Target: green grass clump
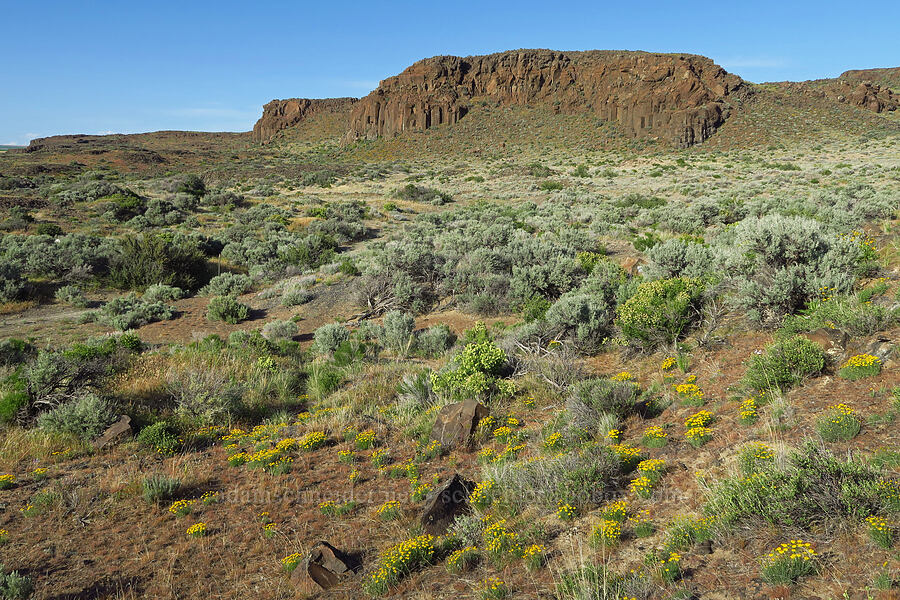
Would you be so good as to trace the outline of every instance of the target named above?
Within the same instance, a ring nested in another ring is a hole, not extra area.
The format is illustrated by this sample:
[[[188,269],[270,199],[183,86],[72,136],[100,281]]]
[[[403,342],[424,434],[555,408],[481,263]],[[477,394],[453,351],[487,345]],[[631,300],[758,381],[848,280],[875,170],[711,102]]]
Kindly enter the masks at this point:
[[[849,358],[841,367],[838,371],[838,375],[843,378],[855,381],[863,378],[875,376],[881,373],[882,366],[882,362],[880,358],[869,354],[861,354]]]
[[[172,499],[181,487],[181,483],[180,479],[157,474],[145,478],[142,483],[142,497],[149,503],[160,503]]]
[[[795,583],[801,577],[813,573],[818,569],[817,560],[818,554],[812,549],[810,544],[801,540],[793,540],[780,545],[762,558],[762,575],[767,582],[774,585],[782,584],[787,585]]]
[[[833,406],[816,421],[816,428],[818,433],[826,442],[847,441],[853,438],[859,433],[861,426],[860,420],[853,409],[845,404],[841,403]]]

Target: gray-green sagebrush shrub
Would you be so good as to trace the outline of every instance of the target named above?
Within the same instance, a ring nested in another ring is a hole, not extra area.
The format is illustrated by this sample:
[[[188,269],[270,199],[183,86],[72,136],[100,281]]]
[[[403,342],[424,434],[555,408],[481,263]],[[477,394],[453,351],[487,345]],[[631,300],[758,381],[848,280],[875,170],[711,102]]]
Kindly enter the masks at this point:
[[[409,353],[415,340],[413,335],[415,324],[413,315],[399,311],[390,311],[384,315],[383,326],[384,330],[382,340],[385,347],[403,356]]]
[[[9,261],[0,259],[0,302],[7,302],[16,299],[24,289],[25,283],[21,270],[18,266]]]
[[[437,324],[419,332],[416,338],[415,345],[417,352],[425,357],[432,358],[440,357],[451,348],[456,341],[457,337],[446,324]]]
[[[629,344],[642,349],[649,349],[664,343],[674,343],[699,317],[705,286],[703,282],[697,278],[674,278],[640,283],[634,294],[617,309],[616,323]]]
[[[97,321],[123,331],[140,327],[153,322],[173,319],[175,315],[173,308],[159,301],[151,302],[146,301],[132,292],[123,297],[116,298],[103,305],[95,315]]]
[[[262,329],[262,334],[268,341],[289,340],[298,333],[298,327],[293,321],[274,320],[265,324]]]
[[[316,351],[321,354],[331,355],[337,350],[339,346],[350,338],[350,332],[342,325],[338,323],[330,323],[322,326],[316,329],[313,334]]]
[[[799,383],[805,378],[820,373],[825,365],[825,354],[823,348],[818,344],[798,335],[775,343],[766,348],[765,352],[750,357],[744,379],[744,384],[757,391],[764,391],[772,388],[785,390]]]
[[[235,381],[221,368],[214,364],[210,364],[200,361],[194,361],[183,367],[169,369],[167,376],[167,390],[175,405],[177,414],[197,421],[205,425],[220,423],[237,413],[241,408],[245,389],[243,385]]]
[[[146,302],[152,303],[178,300],[184,296],[184,291],[177,287],[164,284],[154,284],[147,287],[141,298]]]
[[[37,420],[38,426],[43,430],[51,433],[72,435],[86,441],[96,438],[112,423],[116,420],[116,413],[108,402],[95,394],[87,394],[68,401],[40,415]]]
[[[733,249],[725,257],[723,266],[726,273],[734,279],[738,288],[736,299],[738,306],[747,310],[749,316],[764,324],[778,324],[784,315],[794,313],[827,289],[831,293],[846,293],[852,290],[861,256],[860,244],[850,239],[839,237],[817,221],[805,218],[769,215],[764,217],[746,219],[734,227]]]
[[[77,285],[70,284],[58,288],[54,294],[56,300],[78,308],[84,308],[88,306],[88,301],[84,294],[83,290]]]
[[[207,308],[207,319],[213,321],[222,321],[231,324],[236,324],[247,319],[250,313],[250,307],[240,302],[233,296],[216,296],[211,299]]]
[[[205,287],[201,289],[200,294],[208,296],[238,296],[246,293],[252,288],[253,282],[252,278],[246,275],[227,272],[214,276]]]
[[[25,600],[31,597],[33,593],[33,585],[32,581],[28,576],[20,574],[17,570],[7,572],[4,565],[0,564],[0,596],[5,600]]]

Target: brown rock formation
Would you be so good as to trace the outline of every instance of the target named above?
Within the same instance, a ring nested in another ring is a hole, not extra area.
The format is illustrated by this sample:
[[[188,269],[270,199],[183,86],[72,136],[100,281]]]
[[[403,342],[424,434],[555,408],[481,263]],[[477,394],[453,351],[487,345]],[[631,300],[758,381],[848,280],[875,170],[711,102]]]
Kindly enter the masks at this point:
[[[357,100],[357,98],[346,98],[310,99],[298,99],[274,100],[264,105],[262,117],[256,122],[252,131],[252,138],[256,141],[267,141],[277,132],[297,124],[306,118],[324,112],[347,113]]]
[[[826,88],[826,95],[838,101],[847,103],[877,113],[897,110],[900,106],[900,95],[894,94],[891,90],[867,81],[861,82],[849,81],[841,79],[831,86]]]
[[[390,136],[411,130],[423,130],[443,123],[454,123],[465,116],[471,103],[478,99],[494,101],[502,105],[545,105],[560,113],[570,114],[589,111],[608,121],[616,122],[622,131],[634,137],[657,137],[680,146],[690,146],[709,137],[729,114],[728,96],[743,86],[742,79],[728,73],[707,58],[691,55],[614,51],[565,52],[546,50],[518,50],[483,56],[468,57],[442,56],[419,61],[400,74],[382,81],[378,88],[354,105],[351,115],[351,127],[344,140]]]

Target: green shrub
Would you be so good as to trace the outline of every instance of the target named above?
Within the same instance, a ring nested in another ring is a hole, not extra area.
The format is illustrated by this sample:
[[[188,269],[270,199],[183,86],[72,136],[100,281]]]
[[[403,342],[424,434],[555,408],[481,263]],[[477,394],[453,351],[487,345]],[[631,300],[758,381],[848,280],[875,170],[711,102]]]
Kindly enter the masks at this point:
[[[57,289],[54,295],[55,299],[78,308],[84,308],[88,306],[88,301],[84,294],[83,290],[79,286],[70,284],[61,287]]]
[[[227,272],[212,277],[207,285],[199,291],[202,295],[213,296],[238,296],[247,292],[252,288],[253,282],[252,278],[246,275]]]
[[[801,336],[796,336],[777,342],[768,347],[764,353],[751,357],[744,378],[744,383],[755,391],[764,391],[774,388],[786,390],[801,382],[806,377],[815,375],[821,372],[825,364],[825,353],[821,346]]]
[[[198,198],[204,196],[207,191],[206,185],[202,177],[195,174],[189,174],[175,182],[174,189],[175,192],[189,194]]]
[[[25,600],[33,595],[33,585],[31,579],[25,575],[21,575],[18,571],[12,571],[7,573],[4,565],[0,564],[0,596],[5,600]]]
[[[117,250],[110,260],[109,273],[112,283],[120,288],[142,290],[151,285],[159,283],[174,286],[188,290],[196,290],[208,281],[209,277],[206,259],[195,243],[185,240],[171,241],[162,236],[147,235],[120,238]]]
[[[63,235],[63,229],[59,225],[52,223],[40,223],[36,228],[35,233],[38,235],[45,235],[55,237]]]
[[[173,498],[181,488],[181,481],[177,478],[172,478],[164,475],[156,474],[144,479],[142,483],[142,496],[146,502],[151,503],[160,504]]]
[[[839,404],[829,408],[827,411],[816,420],[816,430],[825,442],[848,441],[853,438],[859,433],[861,426],[860,420],[853,409],[844,404]]]
[[[315,347],[318,353],[328,355],[333,354],[341,344],[349,340],[350,334],[346,327],[338,323],[330,323],[322,326],[316,329],[313,334]]]
[[[867,302],[855,296],[834,296],[826,300],[813,300],[799,314],[786,316],[779,331],[779,335],[792,335],[798,333],[808,332],[825,327],[833,327],[841,329],[853,336],[865,336],[890,328],[900,320],[900,310],[891,310],[883,305]]]
[[[151,448],[160,454],[167,455],[173,454],[181,447],[181,441],[178,436],[177,431],[164,421],[160,421],[142,429],[138,434],[136,438],[138,442]]]
[[[460,352],[456,354],[447,366],[440,371],[432,373],[432,383],[434,391],[439,394],[445,393],[454,397],[471,396],[484,396],[491,393],[495,388],[497,379],[507,362],[506,353],[489,340],[467,344]]]
[[[418,353],[429,358],[435,358],[441,356],[452,347],[456,340],[456,336],[446,324],[439,324],[430,327],[419,333],[416,339],[415,345]]]
[[[247,319],[250,313],[250,307],[241,303],[233,296],[216,296],[211,299],[208,305],[207,312],[207,319],[211,321],[222,321],[231,324],[236,324]]]
[[[600,414],[613,414],[620,418],[625,418],[634,411],[636,402],[640,393],[640,389],[636,384],[625,381],[614,381],[603,378],[592,378],[580,381],[572,388],[572,397]]]
[[[235,415],[242,407],[242,399],[245,391],[243,385],[235,381],[216,363],[209,364],[197,360],[186,366],[170,369],[167,375],[166,390],[175,403],[177,415],[198,421],[204,425],[219,423]]]
[[[327,170],[320,170],[304,174],[301,180],[301,185],[306,186],[311,186],[330,187],[337,179],[336,175],[333,171]]]
[[[16,265],[0,258],[0,302],[6,302],[14,300],[21,294],[25,287],[25,281],[22,275],[21,269]]]
[[[564,186],[561,182],[549,180],[543,180],[539,185],[539,189],[543,191],[555,191],[563,189]]]
[[[551,175],[553,171],[548,167],[539,163],[535,162],[527,165],[528,172],[531,176],[539,179],[547,177]]]
[[[652,348],[662,343],[673,343],[687,330],[698,317],[705,285],[699,279],[681,278],[674,278],[641,283],[632,297],[618,307],[616,322],[626,340],[634,346],[644,349]]]
[[[0,341],[0,366],[12,366],[22,363],[36,353],[36,349],[31,343],[21,339],[15,338],[9,338]]]
[[[107,401],[93,394],[88,394],[69,401],[41,414],[37,420],[38,427],[50,433],[72,435],[86,441],[92,440],[104,432],[106,428],[116,420],[117,414]]]
[[[407,201],[425,203],[430,203],[436,205],[442,205],[453,201],[451,195],[431,188],[419,186],[410,183],[394,191],[394,196],[400,199]]]
[[[15,372],[4,379],[0,385],[0,423],[10,423],[14,421],[29,404],[29,396],[25,388],[25,381],[19,372]]]
[[[838,371],[840,377],[854,381],[860,379],[875,376],[881,373],[882,367],[882,361],[879,357],[868,354],[859,354],[851,357],[842,365]]]
[[[752,477],[741,475],[721,481],[712,491],[710,499],[704,509],[707,514],[715,516],[724,526],[738,525],[751,526],[766,523],[776,527],[807,528],[814,524],[845,518],[861,519],[893,507],[899,488],[896,481],[886,479],[880,471],[857,457],[839,458],[812,442],[807,442],[803,447],[790,453],[785,468],[762,470]]]

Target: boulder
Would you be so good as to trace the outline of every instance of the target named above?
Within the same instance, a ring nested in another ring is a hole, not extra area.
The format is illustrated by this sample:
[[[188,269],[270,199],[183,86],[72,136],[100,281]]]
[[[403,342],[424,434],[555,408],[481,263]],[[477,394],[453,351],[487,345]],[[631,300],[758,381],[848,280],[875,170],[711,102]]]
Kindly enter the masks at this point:
[[[292,573],[291,579],[296,587],[309,591],[311,582],[323,589],[328,589],[335,586],[355,571],[350,557],[327,542],[319,541],[309,552],[302,563]]]
[[[94,442],[94,446],[99,449],[109,445],[112,445],[132,436],[133,432],[130,424],[132,419],[126,415],[122,415],[117,422],[109,426],[102,435],[97,438]]]
[[[442,448],[449,449],[457,447],[470,446],[473,435],[480,420],[488,416],[489,412],[485,406],[473,400],[467,400],[461,402],[445,406],[440,409],[431,433],[431,439],[436,440],[441,444]]]
[[[850,339],[848,334],[843,330],[824,327],[811,332],[800,334],[805,338],[822,346],[828,356],[834,359],[843,354]]]
[[[427,496],[421,519],[421,523],[425,533],[437,536],[444,534],[457,516],[470,510],[468,499],[475,486],[474,482],[464,479],[457,473],[442,486],[434,490]]]
[[[872,355],[881,359],[883,367],[887,360],[891,357],[895,349],[896,345],[890,338],[884,337],[878,337],[867,343],[862,352],[863,353]]]

